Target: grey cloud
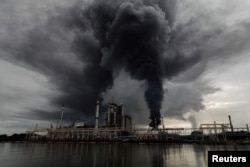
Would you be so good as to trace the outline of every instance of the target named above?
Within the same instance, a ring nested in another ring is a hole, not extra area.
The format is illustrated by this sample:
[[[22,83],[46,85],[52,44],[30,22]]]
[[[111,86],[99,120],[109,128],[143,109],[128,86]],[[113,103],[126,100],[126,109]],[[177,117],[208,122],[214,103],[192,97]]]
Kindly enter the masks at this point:
[[[186,119],[183,117],[185,113],[187,113],[191,111],[195,111],[197,112],[204,109],[205,107],[203,104],[203,98],[204,96],[215,92],[220,90],[220,88],[216,88],[209,86],[209,84],[203,81],[194,81],[196,82],[182,83],[176,83],[168,82],[165,86],[168,90],[166,93],[163,105],[163,110],[162,112],[164,116],[169,117],[174,117],[180,119]]]

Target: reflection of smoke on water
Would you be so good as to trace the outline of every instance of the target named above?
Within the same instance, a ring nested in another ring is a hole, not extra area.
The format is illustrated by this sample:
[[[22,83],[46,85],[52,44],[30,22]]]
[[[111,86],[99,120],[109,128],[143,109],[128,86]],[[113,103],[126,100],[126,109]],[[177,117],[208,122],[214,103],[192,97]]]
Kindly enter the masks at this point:
[[[21,167],[34,166],[38,167],[51,166],[70,167],[68,166],[81,167],[135,167],[177,167],[181,166],[188,167],[207,167],[207,152],[211,150],[215,151],[236,150],[243,150],[247,151],[250,150],[250,146],[246,145],[215,145],[217,146],[209,145],[185,144],[149,144],[127,143],[65,143],[41,144],[35,143],[26,144],[4,143],[0,145],[0,158],[1,166],[8,167],[16,166]],[[12,156],[5,156],[10,155]]]
[[[107,143],[98,143],[90,144],[92,143],[84,144],[67,144],[63,147],[59,145],[56,150],[58,156],[68,165],[79,166],[83,165],[86,166],[97,167],[102,166],[113,167],[139,167],[137,166],[146,167],[161,167],[184,166],[201,167],[206,166],[206,153],[209,148],[204,146],[200,148],[200,145],[191,145],[169,144],[137,144],[125,143],[121,144]]]

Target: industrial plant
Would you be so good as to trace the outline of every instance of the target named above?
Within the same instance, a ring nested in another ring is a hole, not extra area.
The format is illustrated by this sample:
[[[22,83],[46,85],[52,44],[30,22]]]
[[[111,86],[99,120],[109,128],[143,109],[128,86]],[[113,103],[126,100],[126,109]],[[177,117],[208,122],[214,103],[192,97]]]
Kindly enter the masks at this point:
[[[110,141],[119,139],[121,137],[128,136],[132,134],[132,118],[129,116],[124,114],[124,108],[122,104],[119,105],[114,103],[109,103],[107,107],[105,122],[105,125],[99,126],[99,115],[100,103],[98,99],[96,102],[95,122],[95,126],[88,125],[84,122],[78,120],[73,123],[73,125],[67,126],[63,126],[62,123],[63,116],[64,106],[62,106],[61,111],[61,116],[60,125],[57,125],[54,129],[53,127],[49,128],[39,128],[37,127],[33,129],[28,129],[26,133],[27,135],[27,140],[37,140],[43,139],[55,141],[75,140],[88,141],[103,140]]]
[[[26,140],[34,142],[39,141],[64,142],[70,141],[77,142],[160,142],[169,143],[167,142],[176,143],[231,143],[250,144],[250,138],[249,128],[246,123],[246,127],[234,128],[231,118],[229,114],[229,123],[222,123],[200,124],[200,127],[196,129],[190,128],[165,128],[163,120],[161,126],[154,128],[137,128],[133,127],[132,118],[124,113],[124,104],[108,103],[106,112],[105,113],[105,125],[99,125],[99,115],[100,103],[98,99],[96,103],[95,120],[95,124],[91,126],[81,121],[75,121],[72,125],[66,126],[62,125],[64,106],[61,109],[61,118],[60,124],[55,127],[45,128],[39,128],[37,127],[26,130]]]

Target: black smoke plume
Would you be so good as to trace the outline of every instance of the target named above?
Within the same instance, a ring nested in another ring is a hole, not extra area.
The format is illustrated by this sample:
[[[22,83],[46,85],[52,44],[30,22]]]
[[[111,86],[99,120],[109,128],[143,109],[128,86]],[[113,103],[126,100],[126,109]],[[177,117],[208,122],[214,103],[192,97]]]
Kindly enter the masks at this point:
[[[151,127],[156,128],[160,123],[161,113],[160,113],[162,102],[164,96],[163,85],[164,78],[170,79],[199,61],[200,57],[197,51],[188,55],[181,52],[178,46],[185,46],[185,36],[190,35],[180,27],[172,29],[175,12],[175,0],[95,0],[88,3],[79,3],[70,9],[59,11],[60,15],[53,15],[44,26],[39,25],[18,40],[14,39],[6,40],[1,49],[9,51],[9,55],[3,58],[25,67],[39,72],[48,77],[50,82],[56,86],[61,94],[51,102],[57,106],[65,103],[65,110],[75,113],[83,113],[85,117],[90,117],[94,115],[95,101],[102,93],[112,87],[114,79],[121,69],[129,73],[132,78],[145,82],[147,86],[145,93],[144,93],[147,104],[150,111]],[[40,115],[45,115],[45,113],[55,119],[54,113],[42,111]],[[70,115],[65,114],[66,119],[71,119]],[[20,43],[13,44],[13,41],[20,41]],[[38,115],[34,111],[34,115]]]
[[[101,66],[112,71],[116,71],[122,68],[126,70],[131,76],[133,78],[140,80],[145,80],[147,84],[147,89],[145,92],[145,98],[149,108],[151,121],[150,126],[156,128],[160,123],[161,113],[160,115],[161,104],[163,97],[163,91],[162,80],[164,76],[164,70],[162,62],[162,56],[168,43],[170,32],[170,26],[167,18],[166,17],[166,13],[157,3],[149,1],[133,1],[129,0],[112,2],[111,1],[97,0],[85,11],[90,21],[96,38],[99,42],[102,53],[102,59]]]

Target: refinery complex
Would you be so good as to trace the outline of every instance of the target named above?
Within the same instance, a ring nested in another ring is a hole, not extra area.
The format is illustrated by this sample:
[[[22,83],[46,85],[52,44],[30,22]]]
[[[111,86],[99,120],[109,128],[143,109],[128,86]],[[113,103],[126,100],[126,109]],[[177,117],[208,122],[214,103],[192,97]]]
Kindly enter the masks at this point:
[[[228,116],[229,120],[228,123],[218,123],[214,122],[210,124],[200,124],[200,127],[196,129],[190,128],[165,128],[163,121],[160,126],[141,129],[133,127],[132,120],[131,116],[125,115],[124,110],[123,104],[108,103],[107,107],[107,111],[105,113],[105,125],[99,126],[99,113],[100,103],[98,100],[96,103],[95,120],[95,124],[92,126],[88,125],[84,122],[79,121],[75,121],[72,125],[66,126],[62,126],[63,108],[62,106],[61,113],[61,120],[60,124],[55,127],[45,128],[33,128],[27,129],[26,134],[26,140],[34,142],[39,141],[65,142],[69,141],[80,142],[157,142],[190,143],[229,143],[233,142],[240,143],[250,143],[250,137],[249,128],[247,123],[245,127],[234,127],[230,116]]]

